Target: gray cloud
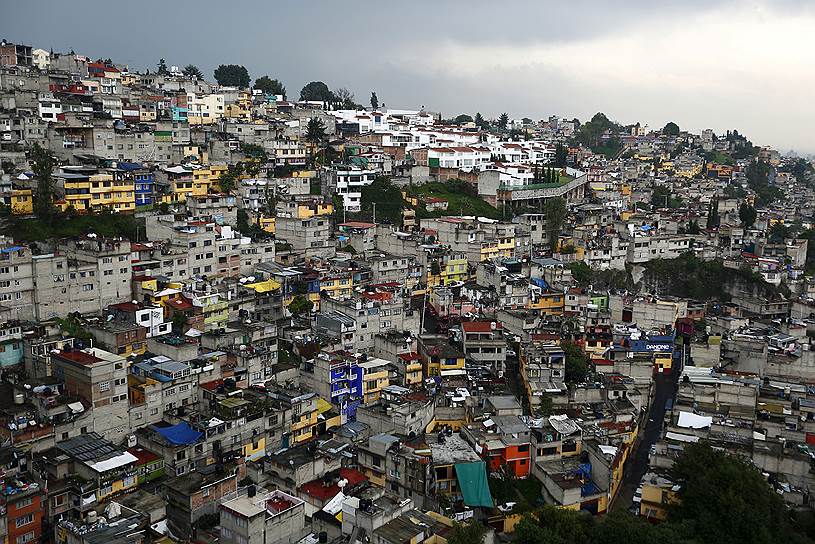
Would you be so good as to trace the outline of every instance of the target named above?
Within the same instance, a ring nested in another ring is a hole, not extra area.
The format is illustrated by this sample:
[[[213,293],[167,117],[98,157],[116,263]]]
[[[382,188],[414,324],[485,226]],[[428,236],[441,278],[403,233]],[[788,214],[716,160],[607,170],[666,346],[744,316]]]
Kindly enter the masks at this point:
[[[239,1],[228,3],[142,0],[128,3],[88,0],[69,3],[28,0],[5,5],[0,31],[3,37],[61,51],[73,49],[93,57],[109,57],[138,69],[154,69],[159,57],[174,65],[197,64],[208,77],[219,63],[244,63],[254,77],[266,74],[282,79],[293,96],[309,80],[322,79],[332,87],[348,86],[364,104],[373,89],[389,107],[417,107],[422,105],[448,113],[481,111],[493,117],[502,111],[538,118],[552,114],[585,117],[601,110],[624,122],[643,121],[657,125],[673,119],[685,128],[742,129],[756,141],[815,152],[803,122],[795,122],[805,105],[793,77],[773,83],[778,68],[773,59],[757,58],[754,63],[733,62],[750,53],[750,39],[771,43],[790,39],[773,23],[779,18],[813,18],[815,11],[807,2],[792,0],[771,3],[735,0],[658,2],[643,0],[616,2],[573,0],[569,2],[453,0],[392,3],[316,1],[298,2]],[[809,71],[806,64],[797,65],[799,52],[790,44],[787,69]],[[750,25],[748,32],[765,29],[763,34],[745,34],[745,44],[738,43],[738,24]]]

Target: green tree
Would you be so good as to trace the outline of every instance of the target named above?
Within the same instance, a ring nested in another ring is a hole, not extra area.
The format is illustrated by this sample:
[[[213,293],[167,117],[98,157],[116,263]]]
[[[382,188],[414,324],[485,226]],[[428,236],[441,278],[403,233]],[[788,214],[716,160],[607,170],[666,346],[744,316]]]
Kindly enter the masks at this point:
[[[757,217],[757,212],[755,208],[744,201],[739,208],[739,218],[745,228],[749,228],[754,225]]]
[[[613,157],[622,148],[622,143],[616,135],[621,129],[620,125],[609,120],[605,114],[599,112],[594,115],[590,121],[582,125],[576,133],[575,140],[579,143],[590,148],[593,152],[603,154],[609,157]]]
[[[285,100],[286,96],[286,88],[279,80],[270,78],[267,74],[256,79],[253,88],[261,91],[266,94],[273,95],[282,95]]]
[[[590,372],[590,359],[580,346],[571,342],[562,342],[561,346],[564,351],[566,356],[565,365],[565,380],[567,384],[571,384],[584,383]]]
[[[582,261],[573,261],[569,266],[573,279],[579,286],[584,287],[588,286],[591,282],[593,276],[591,267]]]
[[[379,107],[379,103],[378,98],[376,92],[372,92],[371,95],[370,100],[371,108],[375,110]]]
[[[183,68],[182,72],[184,76],[188,78],[203,79],[203,74],[200,69],[196,66],[192,64],[189,64]]]
[[[555,151],[554,166],[558,167],[563,168],[567,166],[568,150],[562,143],[557,143]]]
[[[679,135],[680,131],[679,127],[676,123],[672,122],[668,122],[662,130],[662,133],[669,136],[675,136]]]
[[[227,194],[231,193],[235,188],[240,177],[244,171],[243,163],[237,162],[239,163],[232,164],[227,167],[227,170],[220,175],[218,183],[221,191]]]
[[[161,58],[158,63],[157,66],[157,73],[160,75],[167,75],[169,72],[166,64],[165,59]]]
[[[247,69],[242,65],[232,64],[225,65],[221,64],[214,72],[214,76],[218,84],[222,86],[226,86],[242,88],[248,88],[251,81],[250,75]]]
[[[323,81],[312,81],[307,84],[301,89],[300,96],[300,101],[320,101],[328,103],[332,103],[335,99],[334,95]]]
[[[447,536],[447,540],[448,544],[483,544],[486,533],[486,527],[473,519],[468,523],[462,523],[454,522],[453,526]]]
[[[474,118],[474,122],[477,128],[482,129],[486,128],[486,124],[484,119],[481,113],[477,112]]]
[[[325,132],[326,128],[322,120],[316,117],[311,117],[307,124],[305,138],[308,142],[315,144],[322,142],[326,136]]]
[[[469,123],[474,121],[473,117],[467,114],[461,114],[457,116],[456,116],[454,120],[454,123],[459,124],[464,124]]]
[[[55,214],[54,199],[53,179],[52,175],[56,162],[49,151],[41,147],[38,143],[34,143],[31,153],[32,170],[37,181],[37,188],[34,197],[33,206],[34,214],[41,220],[47,224],[50,224]]]
[[[268,159],[268,155],[265,149],[260,145],[242,142],[240,145],[241,152],[248,158],[259,161],[265,163]]]
[[[546,223],[546,227],[549,244],[552,252],[556,251],[559,236],[567,213],[565,200],[561,197],[553,197],[545,200],[543,207],[543,212]]]
[[[697,220],[693,219],[688,222],[686,229],[686,233],[689,234],[700,234],[701,230],[699,227]]]
[[[720,220],[718,208],[718,198],[713,198],[710,203],[708,210],[706,228],[710,229],[718,227],[720,224]]]
[[[431,262],[430,273],[434,276],[438,276],[441,272],[441,267],[438,261],[436,260],[435,260]]]
[[[351,91],[344,87],[341,87],[336,90],[334,94],[334,101],[340,104],[343,109],[362,109],[361,105],[356,104],[354,95]]]
[[[768,238],[771,242],[778,243],[782,243],[786,239],[792,237],[793,233],[791,228],[783,223],[779,222],[775,222],[770,228],[768,232]]]
[[[501,130],[506,130],[508,125],[509,119],[509,115],[505,112],[499,116],[498,123],[498,128]]]
[[[287,307],[293,317],[298,317],[304,314],[310,313],[314,305],[309,299],[302,295],[296,295]]]
[[[171,321],[172,325],[172,331],[178,334],[184,334],[186,331],[188,323],[188,319],[186,315],[180,312],[174,313]]]
[[[749,460],[716,450],[706,443],[685,444],[683,453],[675,462],[672,469],[673,479],[681,485],[680,500],[670,513],[670,523],[684,525],[684,529],[701,542],[714,542],[722,544],[801,542],[805,540],[795,532],[782,499],[773,491],[762,474]]]

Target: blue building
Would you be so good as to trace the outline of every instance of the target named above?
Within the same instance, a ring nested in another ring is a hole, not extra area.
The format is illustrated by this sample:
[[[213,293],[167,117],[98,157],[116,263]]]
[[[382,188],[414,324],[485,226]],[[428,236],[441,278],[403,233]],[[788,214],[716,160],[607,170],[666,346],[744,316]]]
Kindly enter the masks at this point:
[[[356,410],[363,398],[363,371],[354,358],[338,352],[333,354],[320,353],[313,359],[305,362],[303,368],[302,385],[322,397],[330,401],[342,415],[343,422],[355,420]]]
[[[133,162],[117,162],[118,169],[125,171],[133,178],[135,195],[135,206],[142,206],[154,203],[154,192],[155,176],[153,172],[145,168],[141,163]]]
[[[24,354],[21,324],[17,321],[7,321],[0,323],[0,367],[4,368],[22,363]]]

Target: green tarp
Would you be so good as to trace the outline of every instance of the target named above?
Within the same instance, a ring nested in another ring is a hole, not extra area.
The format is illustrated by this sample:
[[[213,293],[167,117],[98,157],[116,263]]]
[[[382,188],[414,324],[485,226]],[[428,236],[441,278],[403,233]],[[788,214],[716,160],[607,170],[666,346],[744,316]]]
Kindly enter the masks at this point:
[[[455,465],[455,468],[458,480],[462,493],[465,505],[470,506],[493,507],[494,505],[490,492],[487,478],[485,462],[460,463]]]

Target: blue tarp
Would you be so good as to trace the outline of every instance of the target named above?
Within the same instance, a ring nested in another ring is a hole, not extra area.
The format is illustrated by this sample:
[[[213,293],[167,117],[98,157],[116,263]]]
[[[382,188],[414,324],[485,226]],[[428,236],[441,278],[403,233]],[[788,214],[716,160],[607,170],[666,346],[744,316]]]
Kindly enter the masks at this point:
[[[203,436],[203,433],[195,430],[186,422],[182,422],[176,425],[168,427],[154,427],[156,431],[160,434],[169,442],[174,445],[188,445],[192,444],[198,440]]]
[[[531,282],[535,285],[543,289],[548,290],[549,288],[549,284],[544,279],[540,278],[531,278]]]
[[[456,473],[460,489],[461,489],[465,505],[470,506],[478,506],[491,508],[494,506],[489,487],[486,472],[486,463],[482,462],[460,463],[455,464]]]

